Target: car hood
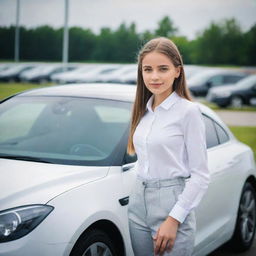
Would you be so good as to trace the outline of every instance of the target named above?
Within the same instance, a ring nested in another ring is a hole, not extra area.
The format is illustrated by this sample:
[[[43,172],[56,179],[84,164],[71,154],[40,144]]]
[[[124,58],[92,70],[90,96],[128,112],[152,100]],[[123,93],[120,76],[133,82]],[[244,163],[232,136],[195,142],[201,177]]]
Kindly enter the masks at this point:
[[[235,90],[236,88],[236,86],[232,85],[224,85],[226,86],[221,86],[215,87],[210,89],[211,92],[216,93],[231,92]]]
[[[0,159],[0,211],[6,209],[19,206],[31,204],[44,204],[56,196],[78,186],[100,179],[107,175],[109,167],[81,166],[62,165],[24,161],[18,160]]]

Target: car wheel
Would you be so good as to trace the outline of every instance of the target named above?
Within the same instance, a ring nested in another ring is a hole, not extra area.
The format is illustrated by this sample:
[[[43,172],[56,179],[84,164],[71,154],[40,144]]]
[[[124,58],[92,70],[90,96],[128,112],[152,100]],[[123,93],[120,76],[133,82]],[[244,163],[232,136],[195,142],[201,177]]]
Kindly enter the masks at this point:
[[[7,81],[10,83],[16,83],[16,80],[13,78],[11,78]]]
[[[218,107],[222,108],[226,108],[228,106],[225,104],[218,104],[217,103]]]
[[[243,99],[239,96],[232,96],[231,100],[230,103],[231,101],[231,106],[237,108],[241,108],[243,105]]]
[[[40,85],[41,84],[44,84],[48,82],[47,79],[42,78],[42,79],[39,80]]]
[[[256,196],[255,191],[253,187],[250,183],[246,182],[244,186],[242,192],[240,200],[238,213],[235,230],[232,238],[228,244],[229,247],[233,250],[237,252],[242,252],[248,250],[251,246],[254,239],[256,222]]]
[[[70,256],[99,256],[103,255],[110,256],[118,256],[117,252],[116,251],[114,243],[110,238],[105,232],[98,229],[91,229],[93,230],[89,230],[82,235],[77,242],[72,250]]]

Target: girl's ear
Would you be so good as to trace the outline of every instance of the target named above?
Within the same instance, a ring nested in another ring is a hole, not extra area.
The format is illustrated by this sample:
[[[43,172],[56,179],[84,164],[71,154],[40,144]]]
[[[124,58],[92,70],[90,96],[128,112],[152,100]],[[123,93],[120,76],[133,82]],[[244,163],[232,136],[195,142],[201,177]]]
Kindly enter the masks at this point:
[[[179,67],[176,67],[176,73],[175,78],[178,78],[180,75],[181,70],[181,66],[177,66]]]

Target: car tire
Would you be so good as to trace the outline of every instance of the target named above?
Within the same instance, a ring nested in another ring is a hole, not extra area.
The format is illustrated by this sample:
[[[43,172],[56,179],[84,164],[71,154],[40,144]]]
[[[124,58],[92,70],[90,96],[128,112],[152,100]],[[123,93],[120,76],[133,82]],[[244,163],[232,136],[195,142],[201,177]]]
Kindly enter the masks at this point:
[[[237,108],[241,108],[242,107],[244,102],[243,103],[243,99],[239,96],[232,96],[230,101],[231,107]]]
[[[16,83],[17,82],[15,78],[11,78],[7,81],[10,83]]]
[[[42,79],[39,80],[39,83],[42,84],[46,84],[48,82],[47,79],[42,78]]]
[[[83,234],[76,243],[70,255],[71,256],[98,256],[102,255],[111,256],[118,256],[121,254],[118,254],[114,243],[110,238],[108,234],[103,231],[99,229],[91,229],[83,233]]]
[[[218,104],[217,103],[218,107],[223,108],[225,108],[229,105],[225,104]]]
[[[237,217],[235,229],[234,233],[231,239],[227,244],[229,248],[233,251],[238,252],[243,252],[247,250],[251,247],[255,235],[256,219],[256,195],[255,190],[251,184],[246,182],[243,188],[239,204],[238,214]]]

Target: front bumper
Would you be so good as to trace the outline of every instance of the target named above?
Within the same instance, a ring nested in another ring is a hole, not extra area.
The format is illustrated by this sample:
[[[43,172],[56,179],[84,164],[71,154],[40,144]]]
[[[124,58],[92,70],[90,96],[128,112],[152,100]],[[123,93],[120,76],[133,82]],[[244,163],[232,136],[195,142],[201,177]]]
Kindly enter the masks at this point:
[[[46,243],[42,241],[36,240],[35,240],[29,235],[28,235],[24,237],[13,241],[2,243],[0,243],[0,256],[55,256],[68,256],[74,245],[75,244],[67,243]],[[51,234],[49,234],[50,238]]]

